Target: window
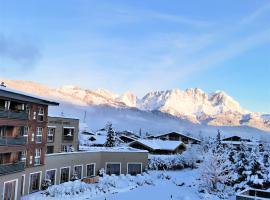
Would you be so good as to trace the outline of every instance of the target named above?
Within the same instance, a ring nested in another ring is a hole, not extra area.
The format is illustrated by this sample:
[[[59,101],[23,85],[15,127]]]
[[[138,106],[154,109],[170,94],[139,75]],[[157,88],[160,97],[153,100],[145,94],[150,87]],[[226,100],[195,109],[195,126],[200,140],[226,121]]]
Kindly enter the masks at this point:
[[[82,168],[83,170],[82,165],[76,165],[78,166],[74,166],[74,168],[73,175],[78,177],[78,179],[81,179],[82,177]]]
[[[18,181],[17,179],[12,181],[6,182],[4,184],[4,192],[3,199],[6,200],[16,200],[17,198],[17,191]]]
[[[47,170],[46,173],[46,179],[51,181],[51,184],[54,185],[56,184],[56,169],[51,169],[53,170]]]
[[[42,107],[38,107],[38,110],[37,119],[39,122],[43,122],[44,120],[44,108]]]
[[[47,146],[47,152],[45,153],[50,154],[54,153],[54,146]]]
[[[41,127],[37,127],[36,138],[36,143],[41,143],[42,141],[42,136],[43,128]]]
[[[49,127],[48,127],[47,131],[48,129],[47,136],[47,143],[53,143],[54,142],[55,128]]]
[[[33,164],[38,165],[40,165],[41,161],[40,163],[41,158],[40,160],[41,153],[41,149],[35,149],[35,163]]]
[[[69,178],[70,168],[68,167],[64,167],[66,168],[61,168],[60,171],[60,184],[66,182],[70,181],[69,180]]]
[[[133,175],[141,174],[142,172],[142,163],[128,163],[127,170],[128,168],[128,174]]]
[[[73,140],[74,132],[74,128],[63,128],[63,140],[68,141],[72,141]]]
[[[62,145],[62,152],[74,152],[74,149],[72,145]]]
[[[28,116],[28,119],[30,119],[30,112],[31,114],[30,109],[30,105],[28,104],[27,103],[25,109]]]
[[[120,175],[121,173],[121,164],[119,163],[106,163],[106,174],[110,175],[114,174],[116,175]]]
[[[33,162],[33,156],[30,156],[29,163],[31,166]]]
[[[22,162],[26,163],[26,151],[22,151],[20,154],[20,161],[22,161]]]
[[[26,143],[28,143],[28,139],[29,127],[28,126],[24,126],[23,131],[23,136],[25,139]]]
[[[31,193],[36,192],[40,190],[41,174],[41,172],[37,172],[37,173],[30,174],[30,178],[29,193]]]
[[[95,164],[87,164],[86,167],[86,176],[89,177],[96,175],[95,174]]]

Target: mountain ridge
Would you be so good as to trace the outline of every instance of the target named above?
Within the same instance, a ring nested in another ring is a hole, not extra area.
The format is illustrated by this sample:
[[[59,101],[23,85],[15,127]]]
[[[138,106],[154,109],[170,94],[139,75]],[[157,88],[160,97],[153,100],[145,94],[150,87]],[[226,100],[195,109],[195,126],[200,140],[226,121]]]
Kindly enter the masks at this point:
[[[97,106],[101,106],[105,105],[117,108],[126,109],[136,108],[143,111],[158,111],[169,114],[178,118],[187,120],[195,124],[201,124],[213,126],[242,126],[242,125],[254,127],[266,131],[270,131],[270,121],[266,114],[262,114],[257,112],[252,112],[242,108],[238,102],[221,90],[209,94],[198,88],[189,88],[185,90],[181,90],[177,88],[171,90],[159,91],[153,91],[148,93],[140,99],[136,95],[129,91],[122,94],[116,94],[104,89],[90,90],[81,88],[77,86],[65,86],[58,88],[53,88],[37,83],[29,81],[1,79],[8,87],[44,97],[45,96],[55,100],[59,100],[82,106],[88,106],[92,105]]]

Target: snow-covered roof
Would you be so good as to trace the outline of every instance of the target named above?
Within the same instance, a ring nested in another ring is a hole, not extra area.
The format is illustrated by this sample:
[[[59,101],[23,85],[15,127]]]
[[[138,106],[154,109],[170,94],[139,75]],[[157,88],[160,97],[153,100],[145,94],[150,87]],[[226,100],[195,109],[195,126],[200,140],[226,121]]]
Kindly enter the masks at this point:
[[[183,136],[189,138],[193,140],[200,141],[200,140],[194,137],[190,136],[187,135],[182,133],[176,132],[171,132],[167,133],[164,133],[155,135],[154,137],[158,137],[171,134],[177,134],[181,136]]]
[[[20,97],[25,99],[26,101],[26,99],[31,102],[31,100],[34,101],[32,100],[36,101],[40,101],[40,103],[42,103],[50,105],[59,105],[59,103],[52,101],[36,95],[34,95],[17,90],[12,89],[7,87],[1,86],[0,87],[0,92],[5,92],[10,96],[15,95],[13,96],[17,95],[17,97]]]
[[[174,150],[181,145],[184,145],[184,143],[180,141],[171,141],[165,140],[167,141],[157,139],[153,140],[143,139],[139,139],[129,144],[139,143],[150,148],[154,150]]]
[[[98,147],[82,146],[80,145],[79,147],[80,151],[87,152],[149,152],[145,150],[141,150],[130,147]],[[73,152],[71,153],[75,153],[77,152]]]

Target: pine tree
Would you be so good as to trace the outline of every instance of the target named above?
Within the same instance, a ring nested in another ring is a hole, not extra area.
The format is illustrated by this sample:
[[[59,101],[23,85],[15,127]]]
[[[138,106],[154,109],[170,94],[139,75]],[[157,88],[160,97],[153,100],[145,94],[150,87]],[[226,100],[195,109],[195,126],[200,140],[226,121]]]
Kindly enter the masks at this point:
[[[116,146],[116,144],[115,133],[112,127],[112,124],[110,123],[108,123],[106,127],[107,131],[107,139],[105,145],[107,147],[112,147]]]

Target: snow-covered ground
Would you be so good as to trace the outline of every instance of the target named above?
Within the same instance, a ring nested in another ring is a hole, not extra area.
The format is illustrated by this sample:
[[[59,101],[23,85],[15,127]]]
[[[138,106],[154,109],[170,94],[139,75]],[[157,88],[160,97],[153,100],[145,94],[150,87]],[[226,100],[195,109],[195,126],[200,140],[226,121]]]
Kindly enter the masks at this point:
[[[200,173],[200,169],[184,169],[186,170],[164,172],[160,171],[150,171],[149,174],[140,175],[135,177],[129,176],[106,176],[100,180],[100,183],[96,184],[84,184],[81,186],[81,182],[71,182],[63,184],[59,186],[54,186],[55,188],[51,188],[52,194],[59,193],[53,197],[49,197],[44,195],[40,192],[23,197],[23,200],[33,200],[37,199],[42,200],[56,200],[69,199],[84,200],[84,199],[99,200],[149,200],[153,199],[158,200],[196,200],[198,199],[219,200],[219,198],[215,196],[198,192],[198,177]],[[75,191],[79,186],[86,191],[73,195],[64,195],[65,191]]]

